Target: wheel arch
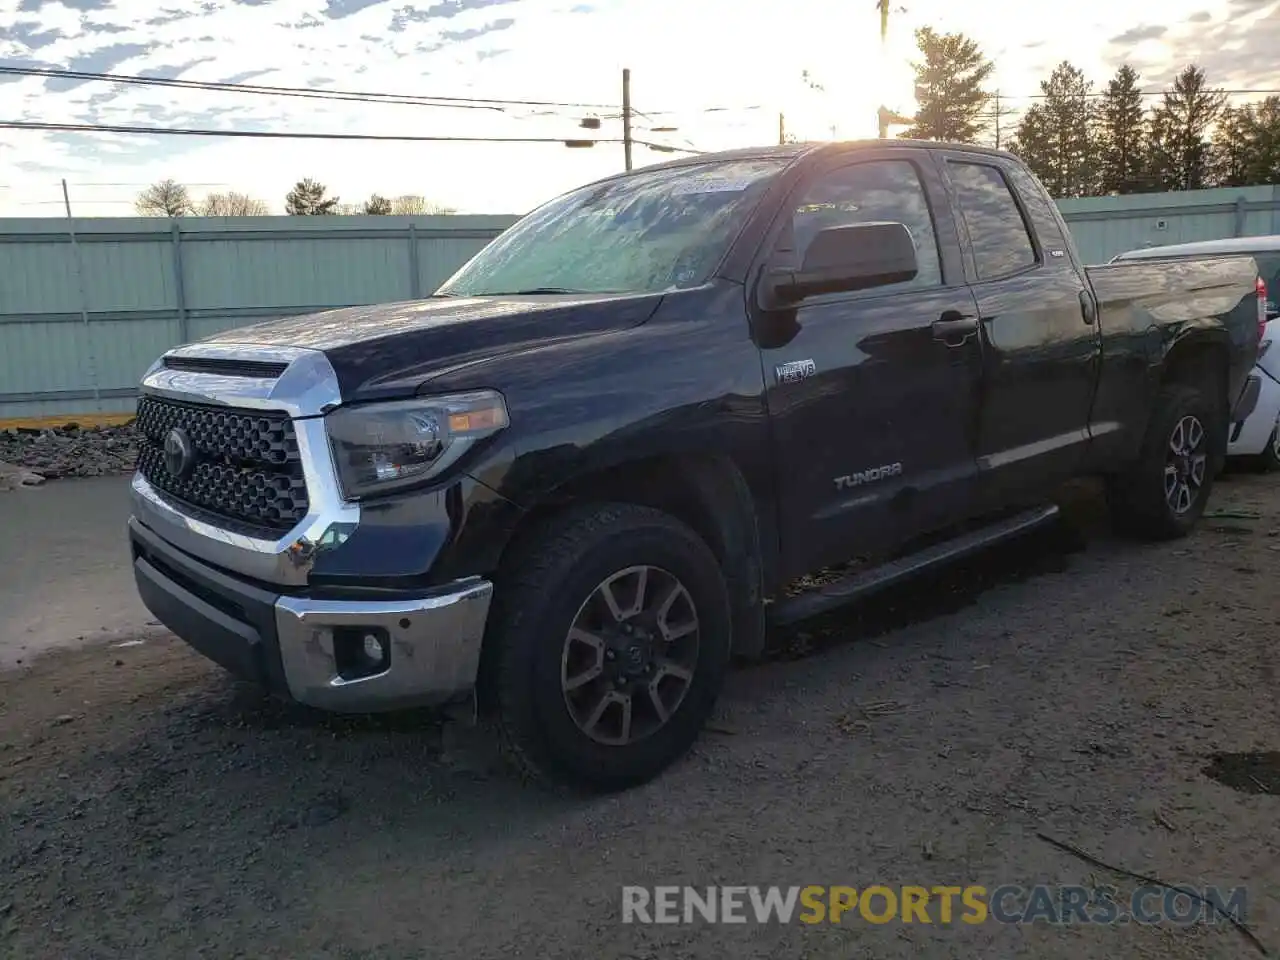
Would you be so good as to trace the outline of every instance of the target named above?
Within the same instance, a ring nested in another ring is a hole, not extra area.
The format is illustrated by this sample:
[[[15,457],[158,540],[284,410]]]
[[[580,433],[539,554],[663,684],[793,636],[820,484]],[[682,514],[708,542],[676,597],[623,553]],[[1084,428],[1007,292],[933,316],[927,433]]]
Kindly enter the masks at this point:
[[[499,555],[498,567],[518,554],[523,546],[559,514],[586,503],[628,502],[661,510],[684,522],[704,540],[719,562],[729,591],[733,621],[733,654],[748,657],[760,656],[765,642],[764,605],[765,588],[771,567],[755,501],[744,474],[728,455],[713,453],[650,456],[614,463],[565,479],[547,491],[527,509]]]
[[[1212,469],[1216,475],[1225,464],[1229,432],[1229,420],[1232,404],[1228,396],[1229,382],[1230,347],[1226,331],[1218,328],[1192,330],[1173,341],[1165,352],[1157,390],[1174,383],[1204,384],[1219,407],[1220,430],[1215,431],[1216,447],[1212,452]]]

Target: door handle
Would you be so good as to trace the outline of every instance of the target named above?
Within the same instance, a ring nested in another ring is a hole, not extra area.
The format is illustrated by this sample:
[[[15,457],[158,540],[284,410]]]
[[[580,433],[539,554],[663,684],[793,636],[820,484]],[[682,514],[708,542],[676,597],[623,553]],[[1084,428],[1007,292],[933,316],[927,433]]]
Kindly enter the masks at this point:
[[[1081,306],[1083,322],[1087,325],[1091,326],[1097,321],[1097,307],[1096,302],[1091,294],[1087,290],[1082,290],[1079,295]]]
[[[946,311],[939,320],[932,322],[932,335],[934,339],[944,342],[947,346],[954,347],[962,346],[972,336],[978,331],[979,321],[976,316],[966,316],[954,311]]]

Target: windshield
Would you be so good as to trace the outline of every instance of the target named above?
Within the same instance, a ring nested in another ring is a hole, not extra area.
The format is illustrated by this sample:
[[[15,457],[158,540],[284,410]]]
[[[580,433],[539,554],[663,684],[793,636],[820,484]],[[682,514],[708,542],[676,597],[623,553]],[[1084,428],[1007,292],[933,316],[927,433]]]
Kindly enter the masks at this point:
[[[710,278],[771,178],[787,164],[787,158],[726,161],[645,172],[612,181],[581,188],[547,203],[518,221],[465,265],[437,291],[437,295],[458,296],[568,292],[573,293],[654,292],[699,285]]]

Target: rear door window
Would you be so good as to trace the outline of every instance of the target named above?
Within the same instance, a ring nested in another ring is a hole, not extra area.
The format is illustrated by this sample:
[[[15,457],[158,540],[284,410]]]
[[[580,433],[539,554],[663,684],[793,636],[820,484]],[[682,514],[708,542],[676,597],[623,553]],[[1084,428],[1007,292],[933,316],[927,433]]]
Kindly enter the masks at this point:
[[[948,167],[960,210],[968,232],[979,280],[991,280],[1020,272],[1038,263],[1035,246],[1021,210],[1001,170],[995,165],[972,162],[950,161]]]

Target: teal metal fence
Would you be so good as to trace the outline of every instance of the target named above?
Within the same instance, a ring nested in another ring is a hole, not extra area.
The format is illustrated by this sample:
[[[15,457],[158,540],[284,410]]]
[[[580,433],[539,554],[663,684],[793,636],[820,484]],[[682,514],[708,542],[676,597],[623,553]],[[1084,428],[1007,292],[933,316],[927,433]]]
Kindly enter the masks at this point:
[[[421,217],[102,219],[0,219],[0,421],[74,415],[84,420],[132,410],[137,380],[148,365],[168,347],[263,319],[308,313],[335,307],[411,299],[428,294],[515,219],[508,216],[435,216]]]
[[[109,219],[0,219],[0,422],[50,417],[90,420],[132,410],[138,377],[155,358],[172,345],[263,319],[307,313],[335,307],[411,299],[426,295],[516,218],[509,216],[406,217]],[[1102,262],[1125,250],[1152,245],[1235,236],[1280,234],[1280,186],[1069,200],[1059,203],[1087,262]]]

